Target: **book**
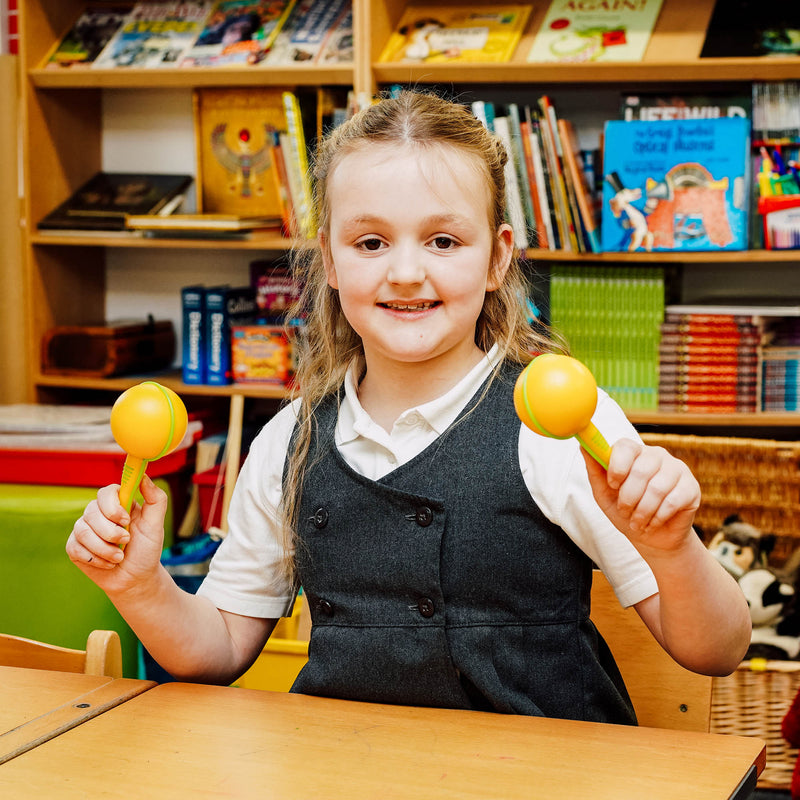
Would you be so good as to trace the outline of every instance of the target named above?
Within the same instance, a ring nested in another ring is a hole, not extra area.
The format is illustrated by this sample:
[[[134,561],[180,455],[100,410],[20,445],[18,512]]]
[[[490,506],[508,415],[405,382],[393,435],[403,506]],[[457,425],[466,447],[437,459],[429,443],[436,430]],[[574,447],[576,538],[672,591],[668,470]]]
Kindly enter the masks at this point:
[[[638,120],[651,121],[679,119],[705,119],[721,117],[741,117],[747,119],[751,118],[753,109],[752,94],[728,94],[724,93],[668,95],[661,93],[638,93],[636,94],[623,94],[621,102],[620,117],[626,121]]]
[[[98,172],[65,201],[39,221],[38,228],[45,230],[59,230],[66,229],[83,230],[124,231],[126,215],[156,214],[172,206],[172,201],[181,198],[194,179],[188,175],[113,173]]]
[[[307,148],[299,99],[295,93],[285,90],[282,94],[283,105],[286,121],[286,135],[279,138],[289,180],[289,187],[299,235],[304,238],[313,238],[316,234],[316,222],[314,218],[309,166]]]
[[[212,7],[212,0],[195,0],[191,2],[178,0],[173,2],[137,2],[122,26],[112,37],[92,64],[93,68],[161,68],[178,66],[202,30]]]
[[[717,0],[707,28],[704,43],[700,54],[701,58],[714,57],[751,57],[766,56],[775,57],[800,55],[800,8],[794,3],[783,0]]]
[[[561,141],[565,171],[569,175],[577,205],[576,216],[582,227],[587,252],[600,252],[600,243],[597,222],[594,205],[586,176],[579,161],[579,151],[576,133],[571,122],[559,118],[557,122]]]
[[[380,62],[445,63],[465,62],[472,63],[509,61],[515,52],[531,12],[531,5],[461,4],[457,6],[444,6],[439,4],[422,3],[407,5],[395,29],[390,36],[379,59]]]
[[[131,12],[134,4],[132,0],[128,2],[111,3],[105,2],[89,2],[69,30],[54,46],[42,62],[44,68],[50,69],[68,67],[88,67],[93,63],[111,38],[117,33]]]
[[[185,384],[194,385],[206,383],[206,359],[205,336],[206,317],[205,304],[205,287],[198,285],[193,285],[181,288],[182,330],[182,379]]]
[[[207,21],[180,65],[190,67],[244,66],[260,62],[269,50],[292,10],[295,0],[272,0],[268,3],[251,0],[217,0]]]
[[[603,161],[604,179],[601,221],[601,243],[604,251],[667,251],[742,250],[748,248],[749,182],[749,121],[738,117],[699,120],[630,121],[612,120],[605,124]]]
[[[255,217],[249,217],[231,214],[173,214],[165,216],[154,214],[146,215],[128,215],[125,220],[127,228],[142,230],[156,230],[169,232],[176,231],[201,232],[208,231],[220,231],[225,232],[250,231],[255,229],[281,227],[281,215],[270,217],[263,216]]]
[[[523,206],[522,193],[518,170],[519,161],[513,144],[509,120],[505,115],[495,116],[494,125],[496,135],[504,144],[508,157],[504,170],[505,177],[506,210],[508,220],[513,230],[515,247],[520,250],[525,250],[529,245],[528,232],[528,223]]]
[[[317,56],[316,62],[320,64],[352,64],[355,58],[354,45],[354,29],[352,4],[348,4],[347,8],[343,10],[329,31],[323,43]]]
[[[349,45],[350,59],[352,62],[352,13],[351,0],[297,0],[281,29],[276,36],[273,44],[261,62],[262,66],[269,66],[299,63],[314,63],[321,59],[322,53],[334,31],[349,18],[351,40]],[[325,60],[334,60],[332,53]]]
[[[206,383],[210,385],[227,385],[233,382],[231,356],[231,328],[235,325],[248,325],[254,323],[257,317],[257,309],[254,289],[250,286],[239,287],[217,286],[206,289],[205,296],[205,327]]]
[[[280,89],[267,87],[241,87],[237,88],[200,88],[193,93],[195,134],[197,154],[198,210],[205,214],[234,214],[248,216],[280,217],[283,212],[280,183],[273,152],[277,133],[287,130]]]
[[[640,0],[636,2],[614,3],[603,2],[577,3],[573,0],[552,0],[527,57],[528,62],[636,62],[642,60],[660,12],[663,0]]]

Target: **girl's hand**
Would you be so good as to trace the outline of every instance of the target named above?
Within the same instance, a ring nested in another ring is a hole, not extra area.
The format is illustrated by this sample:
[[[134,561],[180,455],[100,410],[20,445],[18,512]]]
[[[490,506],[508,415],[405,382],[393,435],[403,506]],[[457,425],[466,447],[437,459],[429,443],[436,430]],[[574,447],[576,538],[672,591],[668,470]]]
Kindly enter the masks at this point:
[[[662,447],[647,446],[629,439],[620,439],[612,448],[607,472],[581,448],[586,462],[593,493],[599,506],[615,526],[627,536],[639,551],[675,551],[685,544],[689,536],[697,536],[692,529],[693,520],[700,503],[701,494],[699,484],[685,464],[672,456]]]
[[[144,503],[141,507],[134,503],[129,516],[119,501],[119,485],[106,486],[98,491],[97,498],[87,506],[82,517],[76,522],[66,544],[66,552],[74,564],[107,593],[125,592],[133,587],[142,587],[158,568],[163,547],[164,533],[164,520],[167,507],[167,495],[145,475],[140,487]]]

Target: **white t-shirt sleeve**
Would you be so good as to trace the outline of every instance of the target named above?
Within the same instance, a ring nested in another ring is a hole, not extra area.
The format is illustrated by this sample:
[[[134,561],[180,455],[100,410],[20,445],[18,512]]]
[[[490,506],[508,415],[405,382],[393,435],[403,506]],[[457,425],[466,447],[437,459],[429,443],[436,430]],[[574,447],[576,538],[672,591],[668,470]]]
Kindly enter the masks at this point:
[[[228,512],[228,533],[211,562],[208,574],[198,591],[220,609],[245,616],[264,618],[277,618],[289,614],[293,603],[293,587],[281,574],[280,565],[282,554],[280,542],[278,509],[281,501],[283,469],[295,420],[294,405],[288,405],[279,411],[264,427],[255,438],[237,480]]]
[[[521,425],[519,444],[520,465],[526,485],[545,516],[552,522],[560,526],[581,549],[605,573],[623,607],[633,605],[659,591],[652,571],[624,534],[616,529],[598,506],[591,491],[584,462],[576,439],[557,440],[542,436]],[[640,437],[617,404],[604,391],[598,390],[598,407],[592,420],[611,445],[622,437],[640,441]]]

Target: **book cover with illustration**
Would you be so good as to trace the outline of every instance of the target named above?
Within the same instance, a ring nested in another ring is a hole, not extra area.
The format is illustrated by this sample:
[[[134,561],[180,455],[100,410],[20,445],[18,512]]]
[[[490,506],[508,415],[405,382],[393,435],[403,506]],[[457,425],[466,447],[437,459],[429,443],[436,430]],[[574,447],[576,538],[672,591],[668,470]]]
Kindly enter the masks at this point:
[[[783,57],[800,55],[800,6],[788,0],[717,0],[707,31],[700,58],[713,57]]]
[[[212,0],[197,0],[193,2],[137,2],[124,24],[109,41],[92,65],[96,68],[158,68],[178,66],[201,32],[213,5]]]
[[[604,170],[601,241],[604,252],[741,250],[748,247],[749,173],[749,120],[738,117],[705,120],[609,121],[605,125],[603,162]]]
[[[286,22],[278,33],[272,46],[260,64],[269,68],[269,66],[301,63],[313,63],[319,60],[324,47],[335,30],[348,19],[350,31],[349,60],[352,61],[352,17],[351,0],[297,0]]]
[[[266,87],[242,87],[238,88],[200,88],[193,93],[197,160],[198,206],[203,213],[237,214],[280,218],[283,213],[280,184],[275,162],[274,149],[277,135],[287,129],[281,89]]]
[[[642,60],[662,6],[662,0],[640,0],[624,3],[578,3],[573,0],[552,0],[528,55],[528,62],[634,62]]]
[[[45,230],[125,230],[126,216],[130,214],[160,214],[182,197],[192,183],[192,177],[188,175],[120,173],[99,172],[38,223],[39,228]]]
[[[294,6],[296,0],[217,0],[205,26],[181,64],[186,67],[244,66],[260,62],[272,45]]]
[[[464,62],[506,62],[513,56],[531,12],[531,5],[511,5],[467,4],[456,6],[444,6],[433,4],[416,4],[407,6],[380,57],[381,62],[441,63]]]
[[[81,66],[86,67],[92,64],[109,41],[120,29],[132,10],[134,2],[113,3],[89,2],[66,34],[59,40],[43,62],[44,68],[50,69]]]

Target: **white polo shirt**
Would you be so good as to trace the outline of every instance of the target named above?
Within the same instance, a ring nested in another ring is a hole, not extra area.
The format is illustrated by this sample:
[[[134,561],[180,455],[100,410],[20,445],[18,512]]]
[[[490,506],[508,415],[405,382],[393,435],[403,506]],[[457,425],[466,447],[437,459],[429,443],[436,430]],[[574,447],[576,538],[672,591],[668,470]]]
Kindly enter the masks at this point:
[[[289,442],[295,423],[295,403],[282,408],[256,436],[237,481],[228,514],[229,532],[212,561],[210,570],[198,593],[207,597],[220,609],[246,616],[274,618],[287,614],[293,602],[292,588],[280,575],[280,558],[278,509],[281,498],[282,476]],[[518,449],[521,472],[531,495],[548,519],[561,527],[607,576],[623,606],[633,605],[658,591],[652,571],[625,536],[614,527],[594,501],[576,439],[557,440],[538,435],[521,424]],[[335,444],[352,469],[375,481],[420,453],[449,427],[489,375],[498,356],[494,347],[455,387],[437,399],[404,411],[389,433],[371,419],[358,402],[357,382],[362,366],[355,361],[347,373],[335,437]],[[617,404],[600,389],[593,421],[611,444],[623,437],[639,440],[638,435]]]

